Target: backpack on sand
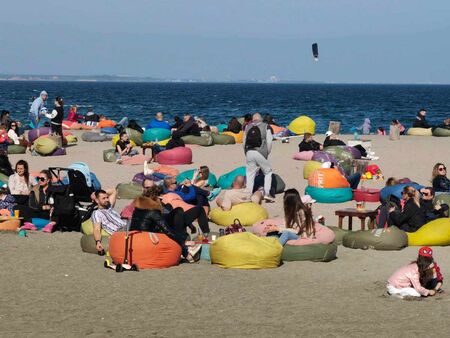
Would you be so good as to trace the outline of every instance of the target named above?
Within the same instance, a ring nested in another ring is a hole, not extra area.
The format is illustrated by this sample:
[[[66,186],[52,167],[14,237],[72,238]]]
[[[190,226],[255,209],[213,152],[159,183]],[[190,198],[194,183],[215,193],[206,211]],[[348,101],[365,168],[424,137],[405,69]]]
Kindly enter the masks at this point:
[[[251,126],[247,133],[246,138],[245,146],[246,150],[251,150],[262,146],[262,138],[261,131],[259,127],[255,125],[254,125],[252,126]]]

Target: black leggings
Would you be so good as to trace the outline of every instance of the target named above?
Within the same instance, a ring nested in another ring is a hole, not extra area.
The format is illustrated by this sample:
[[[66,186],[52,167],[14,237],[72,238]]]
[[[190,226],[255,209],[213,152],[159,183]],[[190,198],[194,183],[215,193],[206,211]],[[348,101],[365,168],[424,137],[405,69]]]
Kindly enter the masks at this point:
[[[209,233],[210,231],[208,221],[205,210],[201,207],[195,206],[188,210],[189,211],[184,211],[180,208],[173,209],[166,217],[167,223],[173,228],[175,232],[180,233],[186,234],[186,228],[188,227],[197,219],[199,225],[203,233]]]
[[[196,193],[196,200],[195,202],[196,206],[200,206],[201,207],[205,206],[210,207],[209,200],[208,202],[209,191],[206,190],[198,187],[197,186],[193,186]]]
[[[32,218],[50,219],[49,211],[33,209],[26,205],[21,205],[17,204],[14,208],[14,210],[19,210],[20,214],[20,217],[23,217],[23,221],[28,222],[32,222]]]

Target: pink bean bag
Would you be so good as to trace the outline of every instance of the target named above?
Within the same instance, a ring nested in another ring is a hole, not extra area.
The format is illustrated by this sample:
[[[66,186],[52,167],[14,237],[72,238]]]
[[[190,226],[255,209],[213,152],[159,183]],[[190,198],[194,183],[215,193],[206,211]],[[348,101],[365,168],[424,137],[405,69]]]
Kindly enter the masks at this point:
[[[144,165],[142,164],[146,161],[150,161],[150,157],[149,156],[141,155],[136,155],[134,156],[124,156],[123,155],[121,164],[126,165]]]
[[[192,150],[187,147],[177,147],[172,149],[163,151],[156,155],[156,161],[160,164],[171,165],[175,165],[188,164],[192,163]]]
[[[301,151],[303,152],[298,152],[293,155],[293,159],[296,160],[304,161],[308,161],[312,160],[313,154],[314,156],[314,151]]]
[[[297,246],[317,244],[328,244],[332,243],[335,239],[335,235],[333,231],[327,227],[320,225],[316,224],[315,227],[315,237],[313,238],[300,238],[296,240],[289,240],[286,245],[292,245]]]
[[[135,208],[134,205],[134,200],[133,202],[126,206],[124,208],[121,212],[120,214],[121,218],[126,219],[131,219]]]

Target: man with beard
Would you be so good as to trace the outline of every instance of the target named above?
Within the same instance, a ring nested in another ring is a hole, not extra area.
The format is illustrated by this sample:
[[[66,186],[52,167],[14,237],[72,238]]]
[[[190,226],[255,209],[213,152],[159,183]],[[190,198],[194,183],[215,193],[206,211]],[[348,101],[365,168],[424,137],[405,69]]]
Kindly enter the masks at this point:
[[[113,189],[106,191],[102,190],[98,190],[93,193],[93,199],[98,206],[98,209],[93,212],[91,218],[93,225],[93,233],[96,244],[97,251],[99,252],[103,251],[103,248],[101,240],[101,229],[110,234],[124,229],[126,225],[126,221],[122,219],[120,215],[113,208],[115,204],[117,196],[117,192]]]

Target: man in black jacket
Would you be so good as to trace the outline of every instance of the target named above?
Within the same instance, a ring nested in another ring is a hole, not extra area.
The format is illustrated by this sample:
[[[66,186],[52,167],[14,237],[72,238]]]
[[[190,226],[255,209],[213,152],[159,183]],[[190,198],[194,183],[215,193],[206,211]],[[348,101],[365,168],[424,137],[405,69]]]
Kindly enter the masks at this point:
[[[305,133],[302,141],[299,145],[299,150],[300,152],[305,151],[318,151],[323,149],[323,146],[319,143],[314,140],[313,139],[312,134],[308,133]]]
[[[415,128],[431,128],[431,127],[426,120],[426,116],[427,112],[425,109],[421,109],[418,113],[415,120],[414,119],[413,126]]]

